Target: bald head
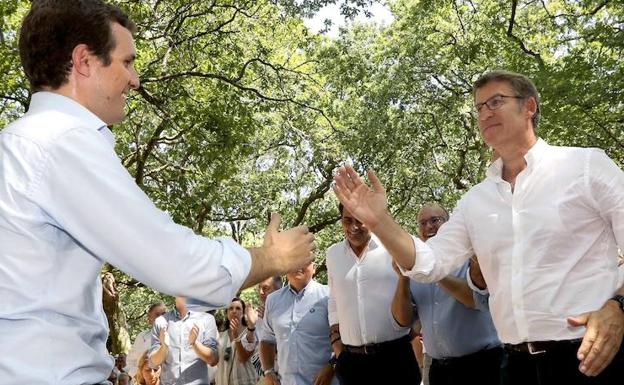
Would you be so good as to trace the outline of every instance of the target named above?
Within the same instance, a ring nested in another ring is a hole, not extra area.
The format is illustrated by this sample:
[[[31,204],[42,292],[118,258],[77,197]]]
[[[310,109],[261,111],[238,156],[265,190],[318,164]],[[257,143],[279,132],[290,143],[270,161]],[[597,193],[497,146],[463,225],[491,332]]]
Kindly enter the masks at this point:
[[[440,205],[434,202],[430,202],[423,205],[419,211],[418,216],[419,234],[421,239],[425,241],[436,235],[440,227],[448,220],[449,216],[448,212]]]

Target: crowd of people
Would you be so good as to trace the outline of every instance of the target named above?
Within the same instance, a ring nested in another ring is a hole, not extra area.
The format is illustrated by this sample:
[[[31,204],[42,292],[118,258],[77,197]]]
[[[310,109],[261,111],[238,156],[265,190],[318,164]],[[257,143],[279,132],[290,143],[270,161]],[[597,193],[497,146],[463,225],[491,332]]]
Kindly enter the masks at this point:
[[[534,83],[522,74],[491,70],[473,84],[474,112],[483,141],[496,153],[484,180],[464,194],[450,216],[439,204],[424,205],[418,216],[419,234],[413,236],[394,219],[388,207],[385,188],[371,169],[367,174],[370,185],[349,165],[337,169],[333,190],[339,202],[344,239],[326,250],[328,286],[314,280],[314,237],[304,225],[281,232],[278,214],[267,226],[262,247],[245,248],[228,238],[209,239],[179,225],[152,203],[119,161],[110,127],[124,120],[126,94],[140,87],[133,34],[137,27],[120,8],[98,0],[34,0],[21,26],[19,42],[20,58],[33,93],[27,113],[0,131],[0,377],[5,384],[106,384],[111,382],[146,384],[302,384],[417,384],[422,380],[433,385],[473,382],[484,384],[620,384],[624,375],[624,285],[617,258],[624,241],[624,172],[601,150],[553,146],[537,136],[541,101]],[[149,308],[151,328],[138,336],[130,356],[111,357],[106,350],[107,324],[102,308],[100,272],[105,261],[161,292],[176,295],[175,308],[167,312],[161,303]],[[226,329],[219,332],[213,315],[190,307],[189,297],[213,309],[227,307]],[[264,305],[258,310],[246,305],[236,294],[258,283]],[[283,274],[289,283],[279,288]]]

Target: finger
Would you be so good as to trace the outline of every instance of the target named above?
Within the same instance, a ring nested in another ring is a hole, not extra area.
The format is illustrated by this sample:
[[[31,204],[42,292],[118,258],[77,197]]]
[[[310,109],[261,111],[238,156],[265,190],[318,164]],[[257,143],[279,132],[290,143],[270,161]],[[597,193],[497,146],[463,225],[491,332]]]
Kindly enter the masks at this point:
[[[281,215],[277,213],[272,213],[270,222],[269,223],[267,227],[267,233],[279,232],[279,230],[281,222]]]
[[[588,322],[590,313],[584,313],[584,314],[574,317],[568,317],[567,320],[568,324],[575,327],[585,326]]]
[[[588,376],[595,376],[602,372],[612,360],[618,350],[613,343],[613,339],[609,339],[599,336],[594,343],[586,359],[581,364],[581,371]]]
[[[581,345],[577,352],[577,358],[581,361],[585,360],[588,355],[590,350],[596,339],[596,335],[597,331],[594,327],[588,327],[583,338]],[[574,326],[573,322],[579,321],[581,320],[573,320],[569,318],[567,322]],[[577,318],[582,318],[581,316]],[[584,324],[587,322],[583,323]]]
[[[354,187],[358,186],[364,183],[361,177],[360,176],[354,169],[351,165],[347,165],[345,168],[346,173],[349,180]]]
[[[371,185],[373,189],[376,193],[385,193],[385,189],[376,175],[372,169],[367,170],[367,175],[371,183]]]

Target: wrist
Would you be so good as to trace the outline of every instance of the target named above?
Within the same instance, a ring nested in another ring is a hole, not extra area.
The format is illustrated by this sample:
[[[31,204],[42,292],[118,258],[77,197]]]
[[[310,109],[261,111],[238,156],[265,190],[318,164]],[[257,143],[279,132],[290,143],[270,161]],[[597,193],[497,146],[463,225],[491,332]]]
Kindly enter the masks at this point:
[[[272,374],[274,375],[278,374],[277,373],[273,367],[271,368],[270,368],[263,370],[263,376],[267,376]]]

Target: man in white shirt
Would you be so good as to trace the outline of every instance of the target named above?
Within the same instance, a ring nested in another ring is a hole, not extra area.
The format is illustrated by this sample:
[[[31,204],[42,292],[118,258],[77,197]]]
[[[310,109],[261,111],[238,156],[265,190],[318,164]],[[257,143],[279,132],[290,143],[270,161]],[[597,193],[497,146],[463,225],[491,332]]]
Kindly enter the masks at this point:
[[[263,246],[247,250],[228,238],[210,239],[194,234],[192,230],[174,223],[166,213],[158,209],[136,184],[114,151],[114,136],[108,127],[123,120],[126,97],[130,91],[139,87],[139,77],[133,66],[136,55],[133,37],[134,23],[117,7],[95,0],[34,1],[20,29],[19,49],[23,68],[34,92],[27,114],[0,131],[0,305],[0,376],[4,384],[92,384],[106,381],[114,363],[106,349],[108,329],[102,306],[101,266],[105,261],[161,292],[193,297],[216,306],[223,306],[242,288],[251,286],[268,277],[300,268],[313,260],[313,236],[304,226],[279,233],[279,218],[275,217],[267,229]]]
[[[391,384],[419,384],[421,379],[418,365],[410,342],[409,327],[401,327],[395,322],[391,312],[391,306],[398,278],[392,267],[392,258],[376,236],[371,236],[370,230],[353,216],[349,210],[340,205],[341,221],[345,240],[331,246],[327,252],[326,264],[330,291],[328,304],[331,329],[331,344],[337,358],[336,375],[342,385],[393,383]]]
[[[511,384],[559,383],[572,384],[619,384],[624,376],[624,355],[621,342],[624,334],[624,288],[618,286],[617,254],[624,241],[624,174],[601,150],[550,146],[535,135],[540,110],[538,93],[532,82],[523,75],[494,70],[475,82],[474,93],[475,107],[482,138],[501,156],[489,167],[486,180],[469,190],[458,203],[454,214],[435,236],[425,243],[410,235],[397,224],[388,213],[384,188],[371,170],[368,174],[372,189],[348,166],[339,169],[334,190],[340,201],[378,236],[407,275],[419,281],[428,282],[439,280],[476,253],[490,294],[489,303],[494,324],[509,356],[505,371]]]
[[[151,347],[151,331],[155,320],[160,316],[166,312],[166,306],[162,301],[157,303],[154,303],[149,307],[147,315],[149,328],[139,333],[135,339],[134,343],[127,356],[127,364],[128,372],[133,379],[138,369],[138,365],[141,355]]]

